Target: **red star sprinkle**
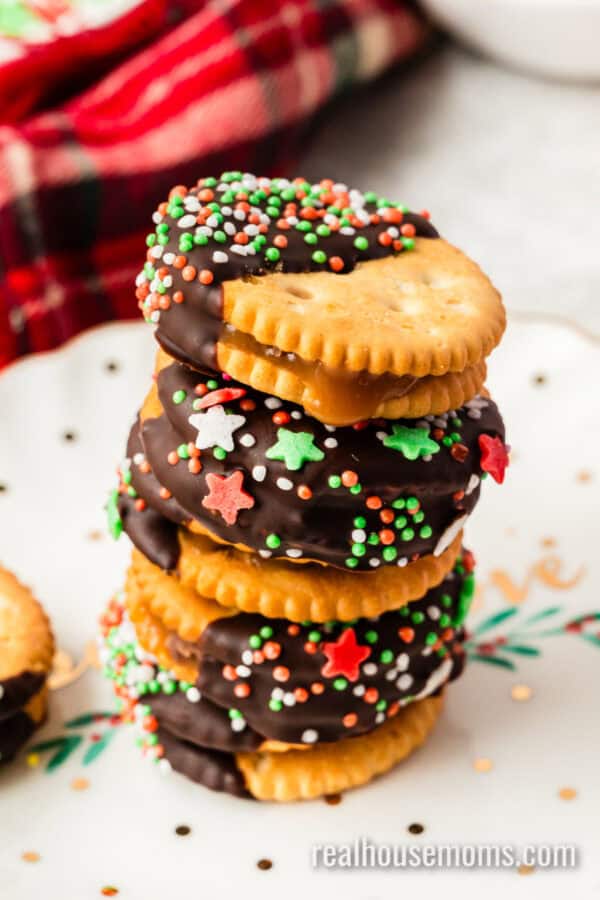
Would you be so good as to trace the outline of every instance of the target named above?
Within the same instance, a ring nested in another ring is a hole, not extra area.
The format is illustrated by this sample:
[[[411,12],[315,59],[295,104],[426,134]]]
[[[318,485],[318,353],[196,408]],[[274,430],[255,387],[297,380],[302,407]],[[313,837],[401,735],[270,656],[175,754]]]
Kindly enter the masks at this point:
[[[481,451],[481,466],[482,470],[489,473],[497,483],[503,483],[504,479],[505,471],[509,463],[509,459],[506,447],[500,438],[483,434],[478,437],[479,446]]]
[[[371,655],[371,648],[357,644],[354,628],[348,628],[343,632],[335,643],[324,643],[322,649],[328,660],[321,670],[323,676],[328,677],[343,675],[351,681],[356,681],[359,676],[359,665]]]
[[[252,508],[255,502],[254,498],[242,489],[243,479],[243,473],[239,470],[227,477],[212,473],[207,474],[206,481],[209,488],[209,494],[203,498],[202,504],[206,509],[218,511],[229,526],[236,523],[239,510]]]

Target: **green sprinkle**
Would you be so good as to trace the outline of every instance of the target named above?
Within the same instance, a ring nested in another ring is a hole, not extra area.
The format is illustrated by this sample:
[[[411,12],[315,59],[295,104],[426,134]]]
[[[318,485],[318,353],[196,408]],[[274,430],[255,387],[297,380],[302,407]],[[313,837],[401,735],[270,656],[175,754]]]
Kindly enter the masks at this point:
[[[354,495],[355,495],[359,494],[362,490],[362,486],[359,482],[349,488],[350,493]]]
[[[438,639],[438,638],[437,634],[433,632],[429,632],[426,636],[425,639],[425,643],[430,646],[436,643]]]
[[[238,719],[243,718],[242,713],[238,710],[234,708],[230,708],[232,709],[229,709],[228,714],[230,719]]]
[[[206,382],[206,385],[209,390],[213,390],[217,389],[219,385],[217,381],[213,379],[211,379]]]
[[[352,543],[352,554],[357,557],[363,557],[366,553],[366,548],[364,544],[358,543]]]
[[[439,622],[441,627],[444,628],[448,627],[451,623],[452,622],[451,618],[447,613],[443,613],[440,617]]]
[[[118,510],[118,490],[114,489],[109,496],[106,509],[107,509],[107,517],[109,533],[110,533],[114,540],[118,540],[123,530],[123,523]]]
[[[333,475],[329,477],[328,482],[329,487],[336,489],[340,487],[342,483],[341,477],[337,475]]]
[[[398,552],[394,547],[388,546],[383,549],[382,554],[383,557],[386,562],[392,562],[397,558]]]
[[[369,245],[368,239],[364,236],[360,236],[354,239],[354,247],[359,250],[364,251],[368,249]]]
[[[363,528],[365,527],[367,523],[366,518],[365,518],[361,516],[357,516],[353,521],[355,528]]]
[[[221,244],[227,242],[227,235],[222,230],[214,231],[212,236],[215,241]]]
[[[400,530],[404,528],[407,524],[408,520],[407,520],[406,516],[400,516],[395,519],[395,520],[394,524],[396,529]]]
[[[392,507],[399,510],[404,509],[406,505],[406,501],[403,498],[399,498],[392,502]]]
[[[369,644],[373,644],[377,642],[378,638],[378,633],[374,630],[370,630],[365,633],[365,639]]]
[[[416,509],[418,509],[420,504],[419,503],[418,499],[414,497],[410,497],[406,502],[406,508],[410,511]]]
[[[174,392],[172,396],[172,401],[175,405],[179,405],[186,399],[187,393],[184,389],[179,389]]]
[[[316,263],[321,264],[327,262],[327,256],[325,252],[321,250],[316,250],[312,255],[312,260]]]
[[[358,565],[358,559],[354,558],[347,558],[345,561],[345,565],[350,568],[356,568]]]
[[[371,532],[368,537],[368,543],[371,545],[375,546],[379,545],[380,541],[380,539],[377,533],[373,532]]]
[[[334,680],[333,685],[334,689],[340,691],[344,690],[348,687],[348,682],[345,678],[339,677]]]
[[[320,642],[322,637],[320,632],[315,630],[311,630],[308,635],[308,640],[313,643],[318,643]]]
[[[453,602],[452,599],[451,595],[450,595],[446,593],[441,596],[440,601],[442,605],[446,608],[447,608],[451,607]]]
[[[304,239],[305,243],[309,245],[315,245],[318,243],[318,239],[317,235],[311,232],[305,234]]]
[[[204,246],[208,244],[208,239],[207,235],[203,234],[195,234],[193,238],[194,243],[199,246]]]
[[[180,459],[189,459],[190,455],[187,444],[180,444],[177,449],[177,453]]]
[[[413,623],[418,625],[422,623],[425,619],[425,614],[419,611],[411,613],[411,618]]]
[[[377,712],[383,712],[387,707],[387,701],[383,699],[381,699],[376,703],[375,708]]]
[[[174,694],[176,692],[177,686],[176,682],[172,680],[167,680],[169,681],[164,682],[162,686],[163,693],[170,695]]]
[[[272,533],[267,536],[265,542],[267,547],[270,549],[278,549],[281,544],[281,539],[276,533]]]
[[[427,539],[431,537],[433,533],[432,529],[429,525],[425,525],[419,530],[419,534],[421,538]]]
[[[415,241],[413,238],[407,237],[402,237],[401,240],[403,245],[406,250],[409,250],[414,249],[415,245]]]
[[[272,627],[268,626],[262,626],[259,632],[261,638],[266,640],[270,639],[273,635],[273,631]]]
[[[283,706],[282,701],[274,699],[269,700],[269,709],[274,712],[278,712],[282,710]]]
[[[280,251],[275,247],[269,247],[265,253],[266,258],[271,262],[277,262],[280,258]]]
[[[409,527],[402,530],[400,534],[401,539],[406,542],[412,540],[415,536],[415,531]]]
[[[380,662],[384,664],[388,664],[392,662],[394,658],[394,655],[392,651],[386,648],[380,655]]]
[[[227,455],[227,453],[223,448],[219,447],[215,447],[213,450],[213,457],[216,459],[221,461],[225,459]]]
[[[249,637],[248,642],[250,649],[260,649],[262,646],[262,640],[258,634],[254,634]]]
[[[152,247],[156,244],[157,238],[155,234],[149,234],[146,238],[146,244],[148,247]]]

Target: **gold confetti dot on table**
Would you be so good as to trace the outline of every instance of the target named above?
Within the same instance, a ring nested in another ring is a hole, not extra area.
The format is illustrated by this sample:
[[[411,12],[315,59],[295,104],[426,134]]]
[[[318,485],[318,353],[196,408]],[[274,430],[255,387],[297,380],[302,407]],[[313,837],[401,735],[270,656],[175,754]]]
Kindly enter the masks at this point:
[[[101,892],[102,896],[115,896],[119,893],[119,889],[114,886],[109,885],[102,887]]]
[[[262,858],[257,863],[257,867],[261,870],[265,871],[270,869],[273,867],[273,863],[270,859]]]
[[[491,759],[486,757],[482,757],[474,759],[473,766],[476,771],[484,773],[491,771],[493,767],[493,763]]]
[[[532,379],[533,383],[537,386],[541,386],[545,384],[547,380],[547,376],[542,373],[536,373]]]
[[[587,483],[592,480],[592,473],[587,470],[580,470],[576,476],[576,480],[581,483]]]
[[[34,851],[26,851],[22,853],[22,860],[29,863],[34,863],[40,861],[40,854]]]
[[[40,758],[38,754],[34,753],[30,753],[26,758],[27,765],[32,768],[36,768],[40,762]]]
[[[87,536],[88,540],[93,541],[97,541],[102,540],[104,536],[104,532],[99,529],[93,529],[88,532]]]
[[[70,785],[72,790],[77,791],[83,791],[89,789],[90,783],[88,779],[81,777],[72,780]]]
[[[577,795],[577,790],[573,788],[569,787],[563,787],[558,792],[561,799],[569,801],[574,799]]]
[[[557,543],[556,539],[552,537],[546,537],[541,540],[542,547],[547,548],[551,548],[556,547]]]
[[[535,867],[532,865],[521,864],[518,867],[517,871],[519,875],[532,875],[535,871]]]
[[[516,701],[523,702],[527,701],[531,698],[533,694],[533,690],[529,686],[522,684],[516,684],[511,689],[511,695],[512,699]]]

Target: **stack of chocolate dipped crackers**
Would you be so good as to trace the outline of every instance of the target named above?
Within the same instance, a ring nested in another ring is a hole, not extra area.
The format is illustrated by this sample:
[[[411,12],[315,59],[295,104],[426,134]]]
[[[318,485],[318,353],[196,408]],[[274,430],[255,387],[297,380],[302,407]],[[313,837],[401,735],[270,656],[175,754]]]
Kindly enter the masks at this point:
[[[390,769],[424,741],[440,714],[447,685],[464,670],[464,622],[474,591],[473,556],[462,546],[462,531],[487,475],[502,483],[508,459],[501,416],[484,387],[486,358],[501,339],[506,320],[499,294],[473,261],[439,237],[427,214],[326,179],[318,183],[227,172],[189,188],[176,186],[154,214],[144,267],[137,280],[137,297],[159,343],[154,380],[130,434],[118,486],[109,499],[109,522],[115,537],[124,529],[135,546],[123,594],[112,600],[102,619],[102,656],[126,717],[139,724],[144,755],[208,787],[240,796],[279,801],[311,798],[355,787]]]

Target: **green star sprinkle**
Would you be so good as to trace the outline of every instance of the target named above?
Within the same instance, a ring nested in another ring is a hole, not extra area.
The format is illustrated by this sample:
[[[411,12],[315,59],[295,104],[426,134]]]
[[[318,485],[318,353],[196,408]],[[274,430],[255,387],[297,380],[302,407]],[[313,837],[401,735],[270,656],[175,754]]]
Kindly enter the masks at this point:
[[[324,452],[314,445],[314,435],[306,432],[294,432],[284,428],[279,428],[277,434],[278,442],[267,450],[266,455],[267,459],[283,461],[287,469],[291,471],[300,470],[306,462],[323,460]]]
[[[394,449],[399,452],[407,459],[412,461],[424,456],[432,455],[440,451],[440,446],[437,442],[429,438],[429,433],[427,429],[423,428],[411,428],[394,424],[392,427],[393,431],[393,435],[388,435],[384,438],[383,443],[386,448]]]

